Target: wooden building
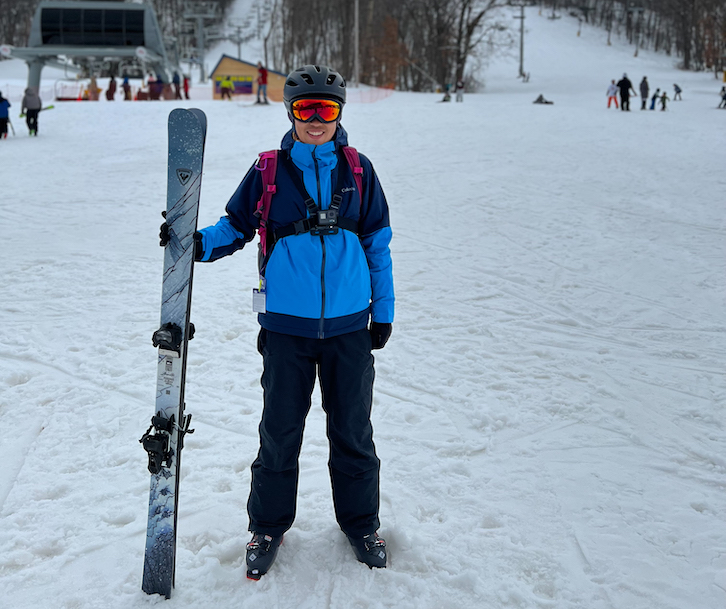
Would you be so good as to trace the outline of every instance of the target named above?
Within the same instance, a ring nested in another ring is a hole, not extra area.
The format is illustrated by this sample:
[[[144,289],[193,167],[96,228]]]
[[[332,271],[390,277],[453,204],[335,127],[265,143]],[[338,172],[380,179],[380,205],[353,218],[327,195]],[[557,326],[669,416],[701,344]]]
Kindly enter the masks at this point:
[[[226,77],[230,77],[234,85],[234,95],[246,94],[256,96],[258,72],[257,64],[240,60],[224,54],[211,73],[211,78],[213,85],[213,99],[221,99],[221,91],[220,84]],[[268,77],[267,96],[270,101],[282,102],[284,85],[287,75],[268,69]]]

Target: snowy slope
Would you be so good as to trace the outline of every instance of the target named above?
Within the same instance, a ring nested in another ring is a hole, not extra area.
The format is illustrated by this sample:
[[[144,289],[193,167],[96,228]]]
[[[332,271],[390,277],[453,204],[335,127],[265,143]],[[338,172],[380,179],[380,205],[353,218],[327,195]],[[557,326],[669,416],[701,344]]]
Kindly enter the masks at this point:
[[[711,75],[678,73],[669,58],[604,44],[604,35],[565,18],[554,22],[531,11],[527,20],[527,85],[517,81],[515,58],[491,66],[485,95],[468,95],[463,104],[438,104],[440,96],[397,93],[375,104],[349,104],[343,117],[353,144],[372,158],[391,204],[397,312],[393,338],[377,356],[374,426],[383,467],[381,517],[391,556],[388,570],[372,572],[357,564],[333,517],[327,470],[327,446],[318,395],[307,426],[296,524],[287,535],[273,571],[257,584],[245,579],[246,502],[261,406],[260,367],[250,293],[256,279],[253,247],[217,263],[197,266],[192,317],[198,332],[190,347],[187,401],[197,432],[187,440],[181,490],[177,587],[170,602],[140,592],[148,492],[145,454],[137,442],[153,411],[156,355],[149,340],[158,320],[162,255],[155,239],[165,198],[166,118],[175,103],[68,103],[41,115],[40,137],[31,139],[12,107],[17,136],[0,142],[2,247],[0,308],[0,606],[15,609],[134,609],[150,607],[321,609],[446,608],[720,609],[726,602],[726,431],[724,427],[726,339],[723,145],[726,113],[717,111],[719,85]],[[199,101],[210,120],[200,223],[214,223],[258,151],[276,146],[288,123],[282,108]],[[681,83],[685,97],[666,112],[606,111],[605,86],[626,71],[637,82],[646,73],[653,87]],[[540,92],[556,102],[551,107],[530,104]],[[0,84],[20,77],[3,73],[13,62],[0,63]]]

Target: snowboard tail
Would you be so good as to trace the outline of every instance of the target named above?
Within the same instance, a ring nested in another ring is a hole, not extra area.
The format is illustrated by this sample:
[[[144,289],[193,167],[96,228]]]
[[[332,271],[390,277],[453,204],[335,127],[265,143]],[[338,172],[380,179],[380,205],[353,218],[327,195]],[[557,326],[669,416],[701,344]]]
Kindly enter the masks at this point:
[[[189,427],[192,416],[185,414],[184,395],[188,341],[193,337],[193,325],[189,323],[192,289],[194,253],[194,234],[196,230],[201,184],[206,126],[206,116],[199,110],[174,109],[169,116],[168,128],[169,138],[166,221],[169,229],[169,242],[165,245],[160,328],[152,336],[153,345],[158,348],[156,403],[151,425],[140,441],[148,454],[151,477],[147,532],[142,587],[147,594],[159,594],[169,598],[174,587],[180,464],[185,434],[193,432]]]

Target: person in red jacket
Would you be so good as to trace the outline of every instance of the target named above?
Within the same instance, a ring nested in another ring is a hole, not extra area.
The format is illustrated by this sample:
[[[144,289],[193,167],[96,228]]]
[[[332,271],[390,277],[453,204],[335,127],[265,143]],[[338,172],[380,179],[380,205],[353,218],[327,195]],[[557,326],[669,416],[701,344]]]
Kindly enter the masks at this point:
[[[267,78],[268,74],[266,69],[262,66],[261,62],[258,62],[258,75],[257,82],[258,86],[257,93],[257,98],[256,103],[260,104],[261,103],[268,104],[267,93],[266,95],[267,85]],[[260,96],[262,93],[264,101],[261,101]]]
[[[189,95],[190,81],[189,77],[186,75],[184,75],[183,80],[183,89],[185,97],[188,101],[190,99]]]

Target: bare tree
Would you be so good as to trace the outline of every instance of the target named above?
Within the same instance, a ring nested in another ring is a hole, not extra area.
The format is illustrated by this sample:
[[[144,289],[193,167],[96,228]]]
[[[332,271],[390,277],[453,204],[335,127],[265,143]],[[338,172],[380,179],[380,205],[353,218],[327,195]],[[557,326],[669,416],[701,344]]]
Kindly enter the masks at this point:
[[[40,0],[0,0],[0,43],[10,44],[17,46],[24,46],[27,42],[30,31],[31,22],[39,1]]]
[[[509,0],[456,0],[453,5],[456,10],[455,51],[454,64],[455,80],[462,80],[468,59],[477,48],[495,32],[500,31],[507,28],[498,20],[491,17],[501,9],[510,4]]]
[[[617,35],[624,29],[629,41],[641,48],[649,48],[669,54],[674,53],[683,58],[682,65],[684,69],[713,69],[716,74],[724,68],[724,56],[726,52],[726,0],[587,0],[586,13],[592,13],[592,22],[607,29],[609,44],[613,33]],[[575,11],[582,10],[582,0],[541,0],[545,6],[565,5]]]

